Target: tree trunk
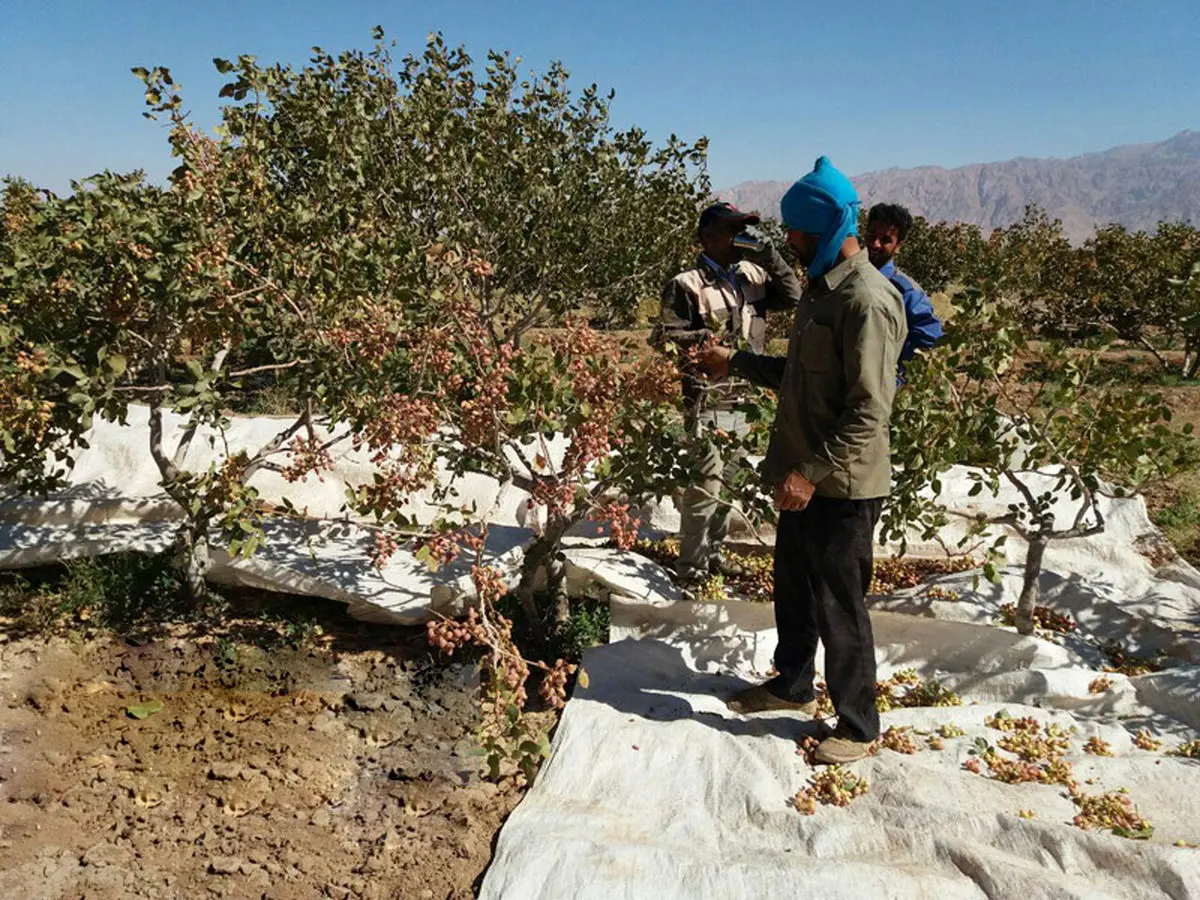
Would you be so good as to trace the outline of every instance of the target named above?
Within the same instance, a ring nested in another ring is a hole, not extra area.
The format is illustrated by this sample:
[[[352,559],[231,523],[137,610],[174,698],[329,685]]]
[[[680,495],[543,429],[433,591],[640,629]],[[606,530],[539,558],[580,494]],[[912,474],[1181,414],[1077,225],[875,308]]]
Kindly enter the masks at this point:
[[[176,541],[176,553],[174,563],[182,578],[182,589],[185,601],[192,607],[199,605],[207,594],[207,573],[211,565],[210,550],[207,534],[207,522],[203,525],[186,525],[180,531]]]
[[[553,621],[556,626],[565,622],[569,614],[569,598],[566,591],[565,568],[559,549],[560,542],[572,523],[571,518],[563,517],[547,524],[544,533],[531,544],[524,558],[521,579],[516,591],[525,611],[540,630],[545,631],[545,624],[534,600],[535,587],[539,572],[545,572],[547,587],[553,599]]]
[[[560,630],[568,621],[570,614],[570,601],[566,581],[565,563],[561,553],[556,550],[549,557],[546,564],[548,590],[552,599],[553,619],[555,630]]]
[[[1037,533],[1030,538],[1025,560],[1023,588],[1017,604],[1015,623],[1018,633],[1024,635],[1032,634],[1034,630],[1034,612],[1040,593],[1039,583],[1044,554],[1050,537],[1044,533]]]
[[[1190,339],[1185,342],[1185,348],[1184,357],[1181,369],[1181,374],[1184,379],[1191,379],[1200,376],[1200,341],[1194,341]]]

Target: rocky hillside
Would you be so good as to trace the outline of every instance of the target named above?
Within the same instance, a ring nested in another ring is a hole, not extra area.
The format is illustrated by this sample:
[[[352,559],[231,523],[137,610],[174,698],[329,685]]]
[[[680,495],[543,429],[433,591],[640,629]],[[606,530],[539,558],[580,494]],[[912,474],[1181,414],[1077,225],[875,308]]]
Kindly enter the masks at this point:
[[[1082,242],[1097,224],[1117,222],[1135,229],[1153,229],[1160,220],[1200,220],[1200,131],[1184,131],[1162,142],[1121,147],[1066,159],[1018,159],[946,169],[932,166],[909,169],[891,169],[859,175],[853,179],[866,203],[898,202],[931,220],[958,220],[977,224],[987,230],[1008,225],[1020,217],[1027,204],[1036,204],[1063,221],[1068,238]],[[743,209],[756,209],[778,216],[778,201],[790,182],[748,181],[718,193]]]

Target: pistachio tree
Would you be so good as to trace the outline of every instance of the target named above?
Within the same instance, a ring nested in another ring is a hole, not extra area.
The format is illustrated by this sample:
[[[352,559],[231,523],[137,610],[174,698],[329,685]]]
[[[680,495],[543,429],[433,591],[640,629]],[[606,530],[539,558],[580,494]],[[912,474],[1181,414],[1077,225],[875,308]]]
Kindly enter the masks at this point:
[[[251,57],[214,61],[227,78],[220,126],[212,137],[193,126],[169,69],[139,68],[149,116],[165,121],[177,166],[167,186],[149,185],[140,174],[103,173],[76,183],[67,198],[10,183],[5,196],[0,279],[6,310],[0,367],[4,479],[36,489],[62,474],[93,415],[120,421],[135,401],[149,406],[148,452],[183,516],[176,547],[193,596],[202,593],[213,538],[233,553],[254,553],[266,514],[301,515],[295,508],[267,510],[251,481],[264,468],[298,479],[328,470],[335,447],[367,452],[378,470],[373,483],[349,486],[346,510],[374,529],[373,556],[378,563],[404,541],[417,540],[430,562],[446,561],[477,534],[487,511],[461,510],[449,484],[432,493],[444,515],[417,523],[406,509],[411,493],[432,484],[439,459],[454,474],[479,471],[526,488],[547,511],[530,566],[545,565],[570,524],[591,516],[617,520],[646,491],[666,491],[682,469],[666,448],[676,422],[675,381],[666,365],[632,366],[574,322],[582,315],[621,320],[687,254],[698,200],[707,194],[703,143],[654,145],[640,129],[617,132],[608,121],[608,100],[593,86],[573,94],[562,66],[522,80],[514,59],[491,52],[482,78],[468,55],[431,36],[424,53],[395,63],[379,32],[373,50],[332,55],[317,49],[306,66],[261,65]],[[188,469],[189,448],[205,428],[226,435],[228,413],[267,379],[289,397],[292,414],[264,446],[226,453],[205,472]],[[553,432],[566,437],[565,460],[537,449]],[[167,413],[183,415],[183,430],[168,442]]]
[[[996,550],[1004,541],[1003,525],[1015,531],[1025,542],[1022,587],[1015,620],[1020,633],[1031,633],[1045,551],[1052,541],[1100,534],[1106,527],[1101,500],[1104,496],[1127,496],[1167,476],[1193,458],[1187,438],[1170,427],[1171,411],[1162,396],[1138,388],[1100,383],[1096,376],[1102,346],[1078,347],[1032,340],[1019,313],[1001,299],[997,285],[964,291],[942,344],[914,359],[898,397],[893,425],[898,482],[884,520],[884,538],[902,540],[907,528],[919,523],[926,539],[935,537],[950,521],[950,514],[936,498],[941,473],[953,465],[972,466],[972,497],[1009,487],[1015,496],[1003,515],[969,520],[961,543],[986,538]],[[995,566],[989,562],[986,574],[995,578]]]
[[[978,226],[959,222],[931,222],[920,216],[914,218],[913,225],[906,238],[898,262],[906,274],[913,278],[928,292],[945,291],[958,285],[970,283],[986,251],[985,240]]]

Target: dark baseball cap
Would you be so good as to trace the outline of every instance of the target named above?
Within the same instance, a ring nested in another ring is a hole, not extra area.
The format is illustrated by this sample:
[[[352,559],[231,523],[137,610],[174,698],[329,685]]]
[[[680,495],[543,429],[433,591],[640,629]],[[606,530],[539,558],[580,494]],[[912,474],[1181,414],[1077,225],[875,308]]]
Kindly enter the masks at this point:
[[[717,220],[726,221],[742,225],[758,225],[761,220],[757,213],[745,213],[726,201],[711,205],[702,211],[699,221],[699,228],[704,229]]]

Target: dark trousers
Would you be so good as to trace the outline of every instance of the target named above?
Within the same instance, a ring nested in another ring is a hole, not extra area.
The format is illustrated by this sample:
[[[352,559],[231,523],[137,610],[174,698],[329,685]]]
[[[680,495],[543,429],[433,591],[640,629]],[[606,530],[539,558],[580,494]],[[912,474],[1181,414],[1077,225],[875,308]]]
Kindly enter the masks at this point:
[[[814,698],[815,654],[819,638],[825,647],[825,678],[838,718],[838,734],[856,741],[872,741],[879,736],[879,718],[875,703],[876,669],[872,629],[865,605],[873,568],[873,533],[882,509],[883,499],[849,500],[814,496],[804,511],[781,511],[777,532],[774,557],[774,608],[779,640],[774,662],[780,674],[769,683],[771,691],[788,698],[805,702]]]

